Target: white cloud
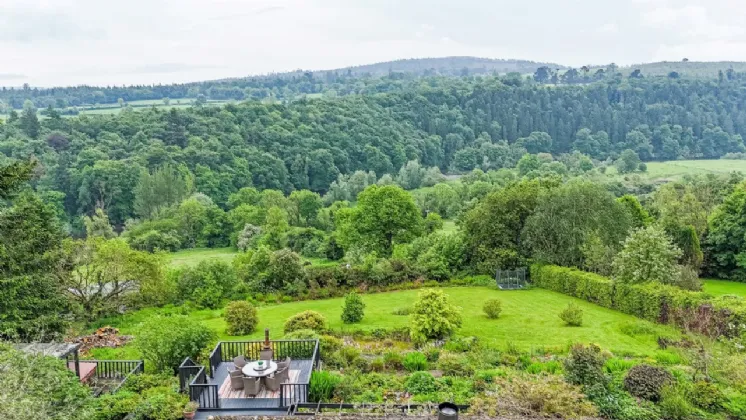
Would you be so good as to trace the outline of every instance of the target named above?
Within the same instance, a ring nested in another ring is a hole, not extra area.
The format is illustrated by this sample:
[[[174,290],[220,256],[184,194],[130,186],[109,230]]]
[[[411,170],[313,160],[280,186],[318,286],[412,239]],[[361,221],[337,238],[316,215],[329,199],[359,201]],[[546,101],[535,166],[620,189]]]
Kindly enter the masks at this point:
[[[670,56],[695,58],[699,55],[743,60],[746,38],[741,21],[746,20],[746,13],[739,0],[626,0],[608,1],[576,0],[578,8],[553,0],[522,2],[501,0],[321,0],[129,0],[125,2],[108,2],[97,0],[0,0],[0,72],[15,76],[0,78],[0,85],[28,83],[35,85],[167,83],[230,77],[298,69],[324,69],[410,57],[465,55],[550,61],[571,65],[644,62]]]

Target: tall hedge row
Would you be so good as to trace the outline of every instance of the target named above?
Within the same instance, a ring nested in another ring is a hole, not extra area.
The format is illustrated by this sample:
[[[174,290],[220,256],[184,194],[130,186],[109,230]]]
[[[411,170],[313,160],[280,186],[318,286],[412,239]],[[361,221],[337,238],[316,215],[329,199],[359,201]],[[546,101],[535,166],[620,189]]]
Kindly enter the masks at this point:
[[[698,331],[713,336],[735,337],[746,329],[746,299],[730,296],[714,298],[706,293],[687,291],[674,286],[652,283],[629,285],[616,282],[609,278],[576,269],[551,265],[533,264],[530,269],[531,279],[536,286],[569,295],[654,322],[663,323],[672,323],[680,327]]]

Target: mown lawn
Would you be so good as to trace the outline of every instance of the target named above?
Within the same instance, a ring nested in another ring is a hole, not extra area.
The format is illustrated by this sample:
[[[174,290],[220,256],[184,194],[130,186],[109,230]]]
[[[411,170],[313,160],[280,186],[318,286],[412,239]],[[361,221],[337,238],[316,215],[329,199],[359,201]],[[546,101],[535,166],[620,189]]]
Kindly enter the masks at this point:
[[[182,250],[166,255],[170,266],[175,267],[184,267],[193,266],[204,260],[213,259],[218,259],[230,263],[237,254],[235,249],[229,247],[227,248],[198,248],[186,250]]]
[[[746,297],[746,283],[742,283],[730,281],[710,279],[705,279],[703,283],[703,290],[706,292],[716,296],[727,295],[736,295]]]
[[[646,162],[647,170],[645,173],[634,173],[645,179],[653,180],[660,179],[678,179],[686,175],[693,175],[713,173],[716,174],[726,174],[734,171],[738,171],[746,173],[746,160],[739,160],[718,159],[714,160],[690,160],[655,162]],[[622,176],[617,174],[615,167],[609,167],[606,173],[611,176]]]
[[[444,289],[453,302],[463,308],[463,325],[457,334],[461,336],[476,336],[503,349],[509,342],[526,350],[542,347],[553,348],[563,348],[575,342],[594,343],[617,354],[642,355],[652,355],[657,348],[656,339],[659,335],[674,336],[678,334],[675,329],[650,323],[646,321],[554,292],[541,289],[506,291],[483,287],[457,287]],[[351,326],[343,324],[340,319],[343,298],[296,302],[263,306],[259,308],[260,325],[256,332],[250,336],[230,337],[225,334],[225,324],[222,318],[222,310],[198,310],[188,314],[195,322],[201,322],[217,332],[221,340],[259,339],[263,334],[264,328],[270,328],[273,337],[281,338],[284,321],[289,317],[304,310],[315,310],[326,316],[331,328],[337,330],[389,328],[408,326],[408,316],[392,315],[394,309],[412,306],[417,296],[418,290],[402,291],[363,295],[366,304],[365,317],[361,323]],[[104,320],[100,323],[119,327],[122,333],[136,335],[140,322],[164,310],[146,309],[123,317]],[[584,310],[584,323],[582,327],[566,327],[558,317],[559,312],[570,302],[575,303]],[[490,321],[483,314],[481,309],[484,301],[495,297],[502,301],[503,311],[499,319]],[[128,358],[137,357],[137,351],[132,346],[122,349],[109,349],[99,350],[93,355],[104,358]],[[629,335],[624,333],[625,327],[642,327],[649,332],[641,335]]]

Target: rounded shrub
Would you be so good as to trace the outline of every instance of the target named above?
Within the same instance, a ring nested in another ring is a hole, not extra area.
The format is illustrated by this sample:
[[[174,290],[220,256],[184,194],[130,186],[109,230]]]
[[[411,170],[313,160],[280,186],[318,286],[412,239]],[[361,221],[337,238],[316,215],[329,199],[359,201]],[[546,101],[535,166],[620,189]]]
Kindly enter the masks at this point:
[[[607,358],[598,346],[592,345],[586,346],[580,345],[576,345],[572,347],[569,355],[564,362],[565,380],[571,384],[589,387],[606,384],[608,379],[604,372],[604,368]]]
[[[240,335],[247,335],[255,331],[259,321],[256,308],[250,303],[246,301],[233,301],[228,304],[224,312],[224,319],[227,325],[226,333],[233,336]]]
[[[483,310],[488,319],[497,319],[502,311],[502,305],[500,300],[496,299],[490,299],[485,302],[483,306]]]
[[[403,366],[403,358],[401,354],[395,351],[387,351],[383,356],[386,368],[394,370],[400,370]]]
[[[355,292],[351,292],[345,296],[345,299],[343,309],[341,316],[342,321],[346,324],[356,323],[361,321],[364,316],[364,311],[365,305],[360,295]]]
[[[469,376],[473,374],[475,370],[474,367],[464,355],[460,355],[448,352],[441,353],[437,363],[438,368],[445,376]]]
[[[581,326],[583,322],[583,312],[575,303],[570,303],[559,315],[560,319],[565,322],[566,325],[571,326]]]
[[[418,296],[410,316],[410,335],[413,341],[417,343],[422,343],[432,339],[441,339],[449,336],[462,324],[461,310],[450,303],[448,297],[442,290],[434,289],[424,289]]]
[[[320,333],[325,331],[327,328],[326,320],[319,312],[308,310],[297,314],[287,319],[284,326],[284,331],[286,334],[297,330],[306,329],[313,330]]]
[[[406,355],[402,361],[402,364],[405,369],[410,372],[422,371],[426,370],[428,366],[428,362],[427,358],[423,353],[419,352],[411,352]]]
[[[342,339],[329,335],[324,335],[320,337],[320,349],[322,356],[325,354],[331,354],[337,351],[342,347],[343,343]]]
[[[292,331],[292,332],[285,334],[284,338],[290,340],[301,340],[318,339],[320,336],[316,331],[308,329],[302,329],[300,330]]]
[[[340,375],[327,371],[313,371],[311,375],[309,386],[309,400],[313,402],[320,402],[329,401],[332,399],[335,390],[342,380]]]
[[[432,374],[425,372],[413,372],[408,378],[405,384],[405,389],[412,394],[426,394],[431,393],[437,390],[437,386],[436,381]]]
[[[645,364],[641,364],[631,368],[624,377],[624,387],[631,395],[651,401],[658,401],[661,397],[662,389],[673,382],[673,377],[669,372],[662,368]]]

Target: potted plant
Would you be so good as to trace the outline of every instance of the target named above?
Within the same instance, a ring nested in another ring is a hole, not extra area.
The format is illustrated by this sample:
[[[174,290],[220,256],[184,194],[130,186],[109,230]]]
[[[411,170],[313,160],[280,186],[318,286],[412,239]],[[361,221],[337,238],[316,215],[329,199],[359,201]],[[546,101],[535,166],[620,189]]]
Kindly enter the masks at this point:
[[[196,402],[192,401],[191,401],[185,404],[183,415],[185,420],[190,420],[194,419],[197,410],[199,406]]]

